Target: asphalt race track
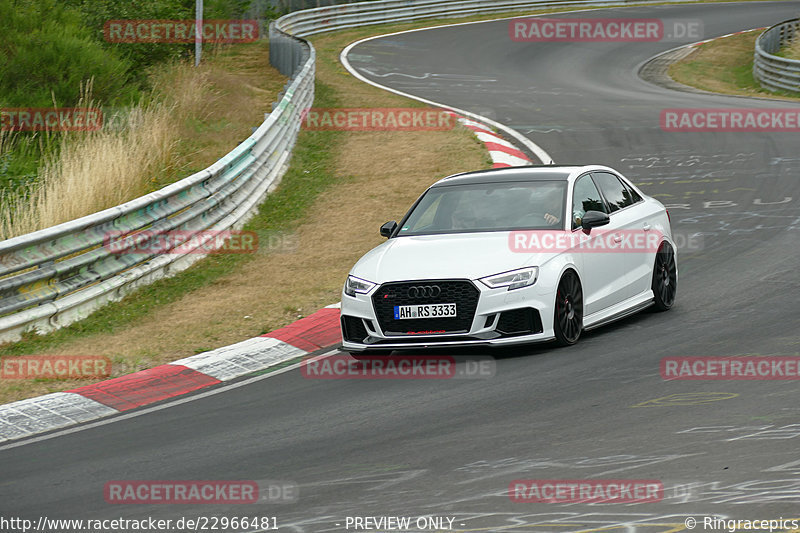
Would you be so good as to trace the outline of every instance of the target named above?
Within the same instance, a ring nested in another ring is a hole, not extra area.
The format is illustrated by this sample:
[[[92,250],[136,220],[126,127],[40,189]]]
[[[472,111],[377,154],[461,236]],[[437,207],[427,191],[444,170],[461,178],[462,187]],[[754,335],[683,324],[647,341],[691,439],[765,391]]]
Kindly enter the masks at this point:
[[[637,67],[654,55],[694,39],[638,43],[511,42],[505,20],[393,35],[356,45],[350,55],[351,64],[369,79],[410,94],[482,113],[519,131],[547,151],[557,163],[602,163],[616,168],[670,207],[673,229],[680,240],[678,301],[667,314],[643,313],[585,335],[578,345],[564,350],[543,346],[496,353],[495,375],[479,379],[425,380],[310,380],[294,370],[191,401],[33,443],[0,450],[0,515],[33,518],[172,518],[206,516],[275,516],[282,532],[344,531],[347,516],[451,517],[457,531],[558,532],[593,530],[639,532],[682,531],[686,517],[719,516],[748,519],[800,518],[800,388],[797,381],[665,381],[658,370],[661,359],[669,356],[800,355],[798,300],[800,288],[800,141],[796,133],[766,132],[696,133],[663,131],[658,120],[664,108],[800,108],[800,104],[671,91],[640,80]],[[296,484],[300,494],[295,502],[242,505],[110,505],[103,500],[106,481],[123,480],[244,480]],[[702,20],[705,38],[768,25],[799,15],[800,1],[618,8],[560,17],[630,17]],[[660,479],[664,488],[662,501],[646,503],[519,503],[509,499],[508,484],[517,479]]]

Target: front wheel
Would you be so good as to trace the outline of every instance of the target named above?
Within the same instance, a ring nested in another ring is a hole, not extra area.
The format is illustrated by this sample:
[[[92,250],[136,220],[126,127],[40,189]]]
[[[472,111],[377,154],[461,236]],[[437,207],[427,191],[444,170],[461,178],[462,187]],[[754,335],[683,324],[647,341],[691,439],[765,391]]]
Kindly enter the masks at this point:
[[[657,311],[664,311],[670,309],[674,303],[677,290],[677,269],[674,251],[672,247],[669,243],[665,242],[661,245],[656,255],[651,286],[654,294],[654,306]]]
[[[583,311],[582,290],[577,274],[573,271],[569,271],[564,274],[559,282],[556,294],[554,317],[554,331],[558,345],[565,346],[576,344],[583,329]]]

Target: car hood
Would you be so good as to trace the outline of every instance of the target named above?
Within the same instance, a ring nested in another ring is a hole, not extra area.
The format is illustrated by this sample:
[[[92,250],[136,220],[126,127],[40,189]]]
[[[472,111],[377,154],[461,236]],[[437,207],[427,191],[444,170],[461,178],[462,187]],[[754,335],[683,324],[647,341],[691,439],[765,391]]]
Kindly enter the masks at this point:
[[[528,266],[538,266],[553,257],[553,253],[522,253],[512,252],[509,246],[509,232],[485,232],[439,235],[407,236],[392,238],[364,255],[352,269],[351,275],[380,284],[388,281],[426,279],[455,278],[477,279],[486,276]]]

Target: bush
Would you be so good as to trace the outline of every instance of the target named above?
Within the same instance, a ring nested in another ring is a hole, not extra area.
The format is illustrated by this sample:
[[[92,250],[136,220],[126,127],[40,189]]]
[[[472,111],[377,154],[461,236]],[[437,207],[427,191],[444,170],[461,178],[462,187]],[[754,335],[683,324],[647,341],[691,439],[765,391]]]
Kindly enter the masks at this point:
[[[130,61],[103,47],[83,24],[79,13],[56,0],[0,0],[0,107],[43,107],[76,105],[81,96],[81,84],[93,78],[93,99],[108,104],[128,103],[136,94],[136,88],[129,85]]]
[[[190,57],[194,45],[167,43],[110,43],[105,41],[104,26],[107,21],[118,20],[160,19],[173,20],[194,19],[195,0],[62,0],[62,3],[78,11],[83,22],[90,31],[93,38],[106,49],[130,62],[130,76],[135,84],[143,88],[147,82],[147,69],[153,65],[168,60]]]
[[[131,62],[131,75],[138,85],[143,86],[147,83],[147,70],[154,65],[170,60],[191,58],[194,53],[194,43],[109,43],[105,41],[104,25],[109,20],[193,20],[195,16],[195,0],[64,0],[64,4],[70,6],[79,11],[84,24],[91,30],[93,37],[105,47]],[[252,0],[204,0],[204,19],[242,18],[249,8]]]
[[[190,20],[195,18],[195,0],[0,0],[0,108],[38,108],[88,106],[125,109],[137,103],[148,106],[151,80],[159,78],[154,70],[160,64],[193,56],[194,45],[178,43],[112,43],[105,40],[104,25],[111,20],[163,19],[168,20]],[[55,160],[60,150],[71,142],[85,142],[84,133],[0,132],[0,206],[23,205],[37,185],[41,163],[46,159]],[[252,0],[205,0],[204,15],[205,19],[252,18]],[[264,17],[275,13],[269,6],[260,5],[254,12]],[[6,224],[14,217],[12,209],[6,213]],[[268,0],[256,0],[257,4]]]

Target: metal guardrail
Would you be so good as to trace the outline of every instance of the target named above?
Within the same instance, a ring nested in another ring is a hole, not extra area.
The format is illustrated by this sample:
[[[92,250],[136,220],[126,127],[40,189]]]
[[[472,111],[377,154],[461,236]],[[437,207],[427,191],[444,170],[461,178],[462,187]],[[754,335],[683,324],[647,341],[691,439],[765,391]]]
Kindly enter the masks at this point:
[[[374,1],[317,8],[291,13],[278,19],[280,29],[295,36],[304,37],[320,33],[375,24],[409,22],[440,17],[461,17],[491,13],[506,12],[531,8],[582,6],[601,6],[625,4],[624,0],[497,0],[380,0]]]
[[[101,212],[29,234],[0,242],[0,342],[17,339],[27,330],[46,332],[83,318],[105,303],[119,299],[135,288],[186,268],[203,254],[156,253],[152,254],[110,252],[119,236],[110,242],[107,237],[111,232],[126,234],[145,231],[157,238],[160,233],[175,230],[187,231],[222,230],[241,227],[284,173],[300,128],[302,113],[313,104],[315,51],[302,37],[324,32],[390,22],[401,22],[548,7],[593,6],[597,7],[626,4],[625,0],[378,0],[318,8],[287,14],[270,25],[270,62],[282,73],[291,77],[284,94],[264,123],[244,142],[209,168],[155,192]]]
[[[24,331],[46,332],[81,319],[103,304],[119,299],[137,287],[186,268],[204,254],[191,251],[204,250],[202,242],[181,246],[187,253],[141,253],[141,247],[133,253],[119,253],[125,242],[119,234],[150,236],[154,239],[165,232],[177,230],[182,234],[205,231],[214,232],[239,228],[248,220],[267,193],[275,187],[285,171],[300,128],[302,113],[313,104],[314,92],[314,50],[306,45],[304,49],[295,51],[297,65],[280,101],[252,135],[228,154],[206,169],[157,191],[118,206],[62,224],[0,242],[0,341],[17,340]],[[287,37],[295,48],[303,48],[302,41]]]
[[[774,91],[779,90],[794,92],[800,92],[800,60],[786,58],[775,55],[786,45],[791,43],[800,36],[800,19],[791,19],[777,24],[769,28],[758,37],[755,44],[753,75],[765,89]]]
[[[309,53],[313,53],[313,48],[308,42],[293,36],[280,29],[275,21],[271,21],[269,27],[269,45],[270,64],[274,67],[282,74],[291,77],[309,61]]]

